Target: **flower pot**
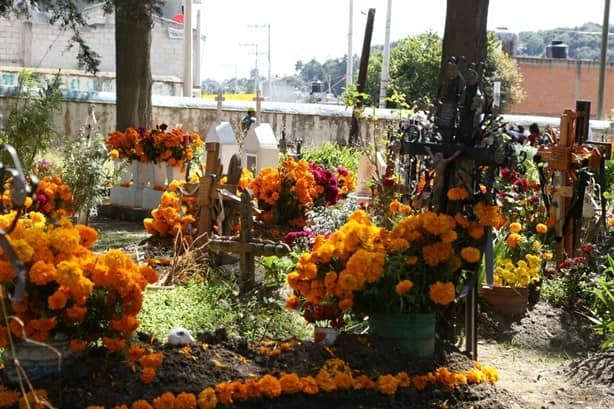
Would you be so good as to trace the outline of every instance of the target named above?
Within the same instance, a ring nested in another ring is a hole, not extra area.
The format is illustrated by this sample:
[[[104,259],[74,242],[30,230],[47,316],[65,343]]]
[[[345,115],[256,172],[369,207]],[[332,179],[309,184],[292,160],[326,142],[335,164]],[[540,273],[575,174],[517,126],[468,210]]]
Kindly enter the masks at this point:
[[[30,380],[34,380],[59,373],[67,366],[76,360],[80,354],[73,351],[70,347],[70,340],[62,334],[57,334],[42,344],[30,343],[17,339],[15,343],[15,354],[21,366],[25,371]],[[10,347],[7,347],[2,354],[2,358],[5,365],[4,371],[4,375],[9,382],[14,383],[19,381],[14,363],[14,357]]]
[[[493,287],[491,288],[481,288],[479,291],[480,298],[494,311],[508,317],[517,317],[523,315],[526,311],[528,307],[528,288]]]
[[[315,327],[314,332],[314,342],[320,344],[328,345],[329,346],[333,345],[335,341],[339,334],[339,332],[337,329],[328,327]]]
[[[369,317],[370,332],[385,339],[395,340],[405,346],[412,353],[421,358],[432,358],[434,354],[435,344],[435,325],[436,319],[434,313],[379,313],[373,314]]]
[[[154,188],[164,186],[166,185],[167,171],[167,166],[166,162],[161,162],[163,163],[153,164],[153,179],[151,182],[151,187]]]

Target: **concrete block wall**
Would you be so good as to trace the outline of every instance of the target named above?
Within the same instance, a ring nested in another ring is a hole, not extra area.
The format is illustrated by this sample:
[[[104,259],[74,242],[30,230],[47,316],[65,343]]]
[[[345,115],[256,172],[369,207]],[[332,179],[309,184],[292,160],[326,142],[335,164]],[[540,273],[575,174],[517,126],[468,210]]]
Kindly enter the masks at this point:
[[[0,66],[21,66],[37,68],[64,69],[79,69],[76,57],[78,52],[78,46],[67,49],[68,44],[73,34],[69,31],[64,31],[58,26],[50,25],[43,20],[37,18],[30,22],[14,18],[8,19],[0,18]],[[183,79],[183,67],[184,53],[183,40],[170,38],[168,34],[168,26],[179,30],[183,26],[167,20],[155,19],[154,25],[152,29],[152,45],[151,49],[152,75],[174,76]],[[106,23],[90,25],[82,28],[82,35],[88,45],[102,57],[99,70],[103,72],[115,72],[115,37],[113,20],[106,18],[98,21],[106,21]]]
[[[13,18],[12,19],[0,18],[0,65],[14,65],[23,63],[22,41],[23,37],[23,23]]]

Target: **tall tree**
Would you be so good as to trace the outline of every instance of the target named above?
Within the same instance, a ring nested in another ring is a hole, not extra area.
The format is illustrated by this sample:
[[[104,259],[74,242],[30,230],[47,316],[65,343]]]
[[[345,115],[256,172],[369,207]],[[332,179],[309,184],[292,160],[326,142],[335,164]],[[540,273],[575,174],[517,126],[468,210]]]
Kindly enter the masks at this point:
[[[151,127],[152,108],[151,95],[152,81],[150,52],[151,46],[151,28],[153,24],[153,10],[157,0],[114,0],[115,26],[116,80],[116,127],[121,130],[131,126]]]
[[[445,68],[448,61],[452,56],[459,57],[464,56],[468,63],[475,62],[485,61],[487,50],[487,19],[489,0],[447,0],[446,20],[443,43],[441,73],[441,79],[445,74]]]

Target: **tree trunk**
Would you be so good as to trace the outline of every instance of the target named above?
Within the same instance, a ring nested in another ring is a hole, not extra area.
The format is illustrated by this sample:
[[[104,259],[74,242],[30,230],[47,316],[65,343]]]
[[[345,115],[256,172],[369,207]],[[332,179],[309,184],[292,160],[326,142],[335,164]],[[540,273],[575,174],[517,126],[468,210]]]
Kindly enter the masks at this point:
[[[486,32],[489,0],[447,0],[447,4],[446,21],[443,42],[441,78],[444,78],[446,65],[450,57],[454,56],[458,58],[465,56],[468,65],[473,62],[479,63],[486,60],[487,30]],[[464,71],[464,66],[460,68]]]
[[[151,35],[152,19],[151,10],[147,7],[142,7],[138,9],[134,7],[134,0],[117,0],[115,9],[116,81],[116,128],[123,131],[128,127],[151,127],[152,110],[151,95],[152,82],[150,52],[151,48]]]

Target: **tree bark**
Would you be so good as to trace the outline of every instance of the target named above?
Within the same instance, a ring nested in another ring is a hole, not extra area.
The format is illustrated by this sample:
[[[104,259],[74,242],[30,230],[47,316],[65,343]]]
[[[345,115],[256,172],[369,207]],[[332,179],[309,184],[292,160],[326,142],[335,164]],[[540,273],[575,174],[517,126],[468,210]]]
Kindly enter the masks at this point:
[[[445,29],[443,43],[441,77],[443,79],[445,75],[445,67],[450,57],[454,56],[459,59],[463,56],[466,58],[467,64],[474,62],[478,63],[486,60],[487,46],[487,20],[489,0],[447,0],[447,5]]]
[[[116,128],[123,131],[128,127],[151,127],[152,113],[151,90],[152,86],[151,63],[150,55],[151,51],[151,29],[153,21],[151,11],[149,7],[134,8],[134,0],[117,0],[115,4],[115,25],[116,67]]]

